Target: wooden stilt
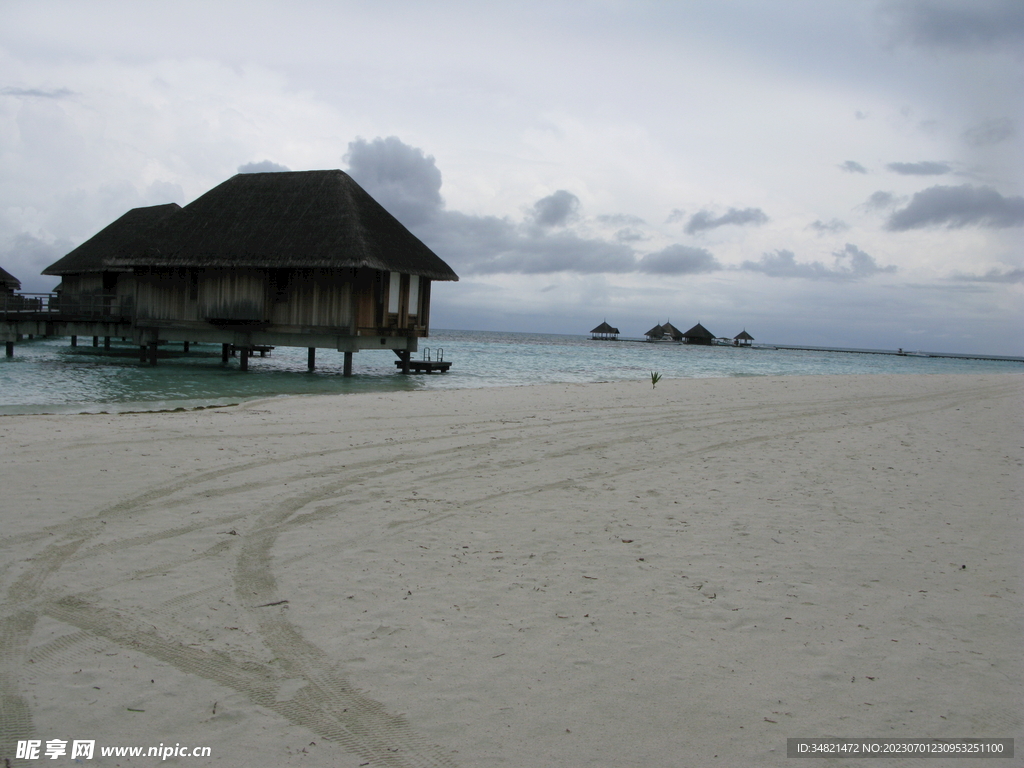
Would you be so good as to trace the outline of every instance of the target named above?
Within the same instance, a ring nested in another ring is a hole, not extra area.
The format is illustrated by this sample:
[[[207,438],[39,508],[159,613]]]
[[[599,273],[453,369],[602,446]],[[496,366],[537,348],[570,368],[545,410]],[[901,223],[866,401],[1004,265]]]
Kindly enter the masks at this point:
[[[144,345],[140,345],[140,362],[146,362],[147,358],[147,347]]]
[[[315,364],[316,352],[315,347],[309,347],[307,357],[307,367],[309,371],[315,370]]]
[[[104,349],[105,349],[109,350],[111,346],[111,337],[105,335],[104,340]]]
[[[188,341],[184,341],[183,344],[183,351],[188,354],[190,347],[190,342]]]
[[[77,347],[77,335],[72,335],[71,338],[71,346],[73,347]]]
[[[94,335],[92,338],[92,346],[96,349],[99,345],[99,337]]]
[[[348,377],[352,377],[352,372],[353,352],[344,352],[343,376]]]
[[[409,366],[411,354],[408,350],[396,350],[395,352],[399,357],[402,364],[401,367],[401,372],[404,374],[409,374],[410,370],[410,366]]]
[[[231,345],[224,343],[222,345],[221,357],[222,363],[227,363],[229,358]]]
[[[8,341],[5,343],[6,357],[11,358],[14,356],[14,341]]]
[[[249,346],[243,346],[240,350],[240,370],[244,371],[248,371],[249,353]]]
[[[149,343],[149,363],[154,366],[157,365],[158,346],[158,342],[154,341]]]

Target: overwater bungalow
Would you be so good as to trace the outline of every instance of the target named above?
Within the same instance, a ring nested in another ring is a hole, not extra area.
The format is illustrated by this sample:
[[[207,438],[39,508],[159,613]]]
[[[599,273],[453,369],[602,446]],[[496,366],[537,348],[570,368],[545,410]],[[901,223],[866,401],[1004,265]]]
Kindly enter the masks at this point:
[[[665,334],[674,341],[681,341],[684,337],[682,332],[668,321],[662,326],[662,328]]]
[[[655,341],[663,339],[665,334],[662,324],[658,324],[644,334],[648,341]]]
[[[685,343],[690,344],[713,345],[715,336],[699,323],[686,332],[682,334],[682,338]]]
[[[734,337],[734,346],[750,346],[755,339],[744,329],[741,333]]]
[[[243,369],[250,350],[275,346],[308,347],[311,370],[316,347],[345,352],[345,374],[351,374],[352,353],[369,349],[393,350],[406,373],[419,339],[428,336],[431,281],[459,279],[452,269],[341,170],[238,174],[182,208],[172,205],[134,209],[43,272],[63,277],[61,302],[73,302],[95,292],[116,303],[137,345],[147,348],[154,363],[158,345],[168,341],[222,343],[226,360],[229,346],[241,350]]]
[[[619,329],[611,326],[605,321],[591,331],[592,336],[592,340],[617,340],[618,336],[620,332]]]
[[[19,280],[4,269],[0,268],[0,294],[9,295],[13,295],[15,291],[20,290],[21,284],[20,280]]]
[[[676,341],[682,340],[684,334],[669,322],[667,320],[666,323],[661,325],[657,325],[644,334],[649,341],[656,341],[670,339]]]

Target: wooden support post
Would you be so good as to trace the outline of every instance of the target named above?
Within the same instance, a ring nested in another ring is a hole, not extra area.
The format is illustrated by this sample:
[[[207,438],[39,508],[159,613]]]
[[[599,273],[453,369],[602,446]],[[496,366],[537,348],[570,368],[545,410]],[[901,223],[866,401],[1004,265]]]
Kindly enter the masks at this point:
[[[94,335],[92,339],[92,346],[96,349],[99,345],[99,337]]]
[[[77,347],[77,335],[72,335],[71,338],[71,346],[73,347]]]
[[[315,347],[309,347],[307,355],[307,365],[308,371],[315,371],[315,364],[316,352]]]
[[[247,345],[240,348],[240,370],[244,371],[248,371],[249,352],[249,348]]]
[[[353,352],[344,352],[343,376],[348,377],[352,377],[352,372]]]
[[[184,353],[188,353],[190,348],[190,342],[188,341],[184,341],[183,344],[183,349]]]
[[[111,346],[111,337],[109,336],[105,336],[104,339],[104,349],[105,349],[109,350]]]
[[[147,356],[147,347],[144,345],[140,345],[140,362],[146,362]]]
[[[222,347],[221,357],[222,363],[227,363],[229,358],[231,345],[224,343],[223,342]]]
[[[410,366],[409,366],[411,355],[410,351],[406,350],[396,350],[396,353],[402,362],[401,372],[404,374],[409,374],[410,370]]]
[[[152,341],[149,345],[149,363],[154,366],[157,365],[158,345],[158,341]]]
[[[11,358],[14,356],[14,341],[7,341],[5,344],[6,353],[6,357]]]

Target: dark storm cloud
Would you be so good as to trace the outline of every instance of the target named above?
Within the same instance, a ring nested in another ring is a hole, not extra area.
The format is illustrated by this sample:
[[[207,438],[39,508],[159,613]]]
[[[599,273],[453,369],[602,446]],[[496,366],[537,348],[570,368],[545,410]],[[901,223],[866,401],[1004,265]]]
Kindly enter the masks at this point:
[[[999,283],[1005,284],[1016,283],[1024,283],[1024,269],[1019,268],[1011,270],[1003,270],[993,269],[983,275],[957,274],[952,277],[953,280],[968,282]]]
[[[837,219],[832,219],[827,222],[817,220],[807,226],[819,234],[836,234],[849,229],[849,225],[842,221]]]
[[[847,172],[865,174],[868,172],[866,168],[858,162],[850,160],[848,160],[838,166],[842,170]]]
[[[945,226],[952,229],[973,226],[992,228],[1004,228],[1024,225],[1024,196],[1005,197],[989,186],[975,187],[968,185],[955,186],[935,186],[915,194],[907,206],[892,213],[884,227],[890,231],[903,231],[931,226]]]
[[[405,144],[395,136],[385,138],[376,138],[371,142],[361,139],[350,142],[344,160],[348,163],[350,175],[375,199],[404,224],[409,227],[427,222],[444,207],[440,192],[442,177],[433,157],[425,155],[422,150]]]
[[[913,163],[903,162],[896,162],[890,163],[886,166],[889,170],[902,175],[942,175],[950,172],[951,168],[946,162],[922,161]]]
[[[750,224],[759,225],[769,221],[768,216],[759,208],[753,208],[739,209],[731,208],[723,215],[717,218],[709,211],[700,211],[692,216],[683,230],[688,234],[694,234],[726,225],[743,225]]]
[[[536,201],[533,207],[533,219],[540,227],[550,227],[563,226],[574,218],[578,210],[580,202],[578,197],[565,190],[557,190],[554,194]]]
[[[259,162],[251,162],[238,167],[237,172],[240,174],[245,174],[271,172],[289,172],[291,169],[283,165],[278,164],[268,160],[264,160]]]
[[[1001,46],[1018,46],[1024,39],[1024,4],[1017,0],[971,0],[967,2],[957,2],[950,0],[902,0],[888,3],[883,10],[891,24],[894,40],[930,47],[939,47],[957,50],[971,50]]]
[[[33,98],[58,99],[64,99],[74,95],[76,93],[66,88],[50,89],[52,90],[29,88],[31,89],[9,87],[0,89],[0,94],[9,96]]]
[[[526,221],[519,222],[493,216],[477,216],[446,210],[440,192],[442,178],[433,158],[396,138],[351,141],[345,158],[354,179],[460,274],[490,274],[499,273],[544,274],[567,271],[583,274],[632,272],[636,270],[635,252],[625,244],[581,237],[564,228],[552,233],[551,228],[564,226],[577,214],[579,198],[563,189],[535,202]]]
[[[764,254],[758,262],[745,261],[739,269],[764,273],[770,277],[841,281],[862,279],[880,273],[891,273],[897,271],[895,266],[880,267],[873,257],[851,244],[847,244],[841,251],[834,252],[834,266],[830,267],[818,261],[810,262],[797,262],[792,251],[784,250]]]
[[[639,261],[638,270],[642,273],[668,275],[695,274],[706,273],[721,270],[722,266],[708,250],[676,244],[654,253],[648,254]]]
[[[964,132],[962,137],[967,144],[976,147],[994,145],[1013,137],[1016,133],[1014,123],[1007,117],[987,121],[971,128]]]
[[[22,232],[13,236],[0,250],[0,262],[6,270],[21,281],[23,291],[31,293],[51,290],[59,278],[40,276],[41,271],[59,259],[71,250],[75,245],[65,239],[50,244],[29,233]]]

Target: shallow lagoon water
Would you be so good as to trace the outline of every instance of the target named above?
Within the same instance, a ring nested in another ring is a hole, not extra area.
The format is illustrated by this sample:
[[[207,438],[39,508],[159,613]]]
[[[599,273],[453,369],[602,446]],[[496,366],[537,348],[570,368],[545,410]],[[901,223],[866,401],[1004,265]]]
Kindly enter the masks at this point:
[[[448,374],[399,376],[392,352],[366,351],[354,354],[353,377],[343,377],[343,354],[329,350],[317,350],[317,370],[307,372],[305,348],[278,347],[265,358],[253,356],[248,373],[239,370],[237,358],[221,364],[219,344],[194,344],[186,355],[178,344],[166,346],[156,367],[140,363],[136,346],[114,342],[110,351],[81,344],[71,348],[69,338],[37,339],[16,344],[14,358],[0,358],[0,414],[154,410],[229,405],[247,400],[286,395],[340,394],[628,380],[648,381],[652,370],[667,378],[845,374],[979,373],[1024,372],[1021,362],[850,353],[841,351],[689,346],[670,342],[593,341],[588,336],[440,330],[421,342],[418,358],[428,348],[435,356],[439,349],[454,364]]]

